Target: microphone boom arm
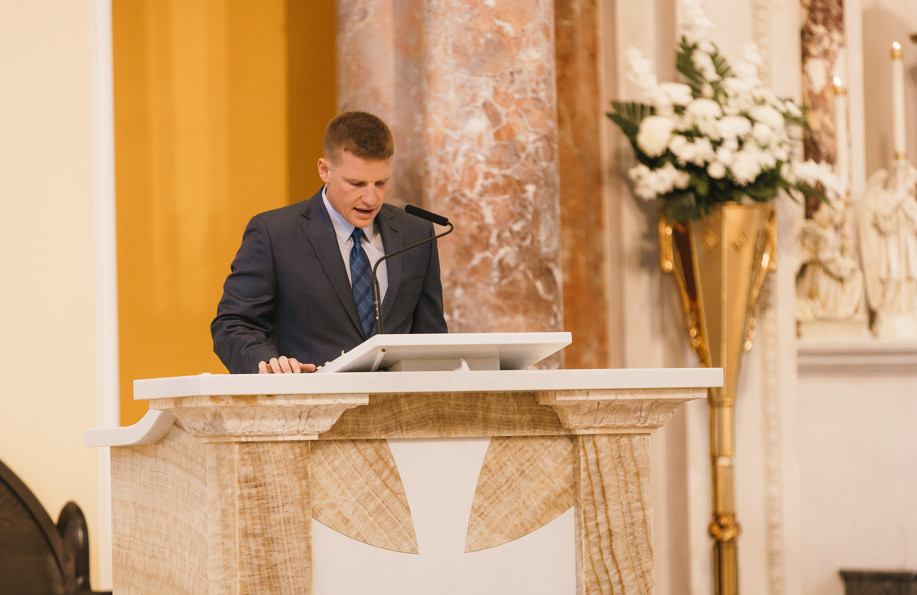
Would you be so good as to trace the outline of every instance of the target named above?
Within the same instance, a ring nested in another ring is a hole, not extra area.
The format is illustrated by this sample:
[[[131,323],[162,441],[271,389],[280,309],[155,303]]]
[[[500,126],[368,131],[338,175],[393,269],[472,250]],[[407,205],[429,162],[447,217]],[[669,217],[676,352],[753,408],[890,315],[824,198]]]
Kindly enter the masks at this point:
[[[434,241],[447,235],[453,231],[454,227],[451,222],[446,221],[445,225],[448,225],[449,229],[441,233],[412,244],[385,255],[378,259],[372,268],[372,282],[374,309],[376,334],[384,334],[381,312],[381,303],[380,290],[377,275],[377,269],[380,263],[389,258],[397,255],[426,243]]]

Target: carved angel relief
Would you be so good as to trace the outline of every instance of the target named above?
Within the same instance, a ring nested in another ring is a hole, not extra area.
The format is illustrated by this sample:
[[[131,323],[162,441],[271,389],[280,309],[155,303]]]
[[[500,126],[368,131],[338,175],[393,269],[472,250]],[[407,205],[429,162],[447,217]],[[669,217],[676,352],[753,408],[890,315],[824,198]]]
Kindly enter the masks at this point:
[[[902,161],[896,163],[892,173],[881,170],[870,177],[863,199],[860,217],[860,234],[868,303],[874,315],[873,332],[880,338],[917,339],[917,192],[917,169]]]
[[[853,235],[849,228],[847,218],[847,206],[843,200],[829,205],[821,205],[812,218],[804,221],[796,233],[796,252],[798,257],[796,317],[799,324],[800,337],[834,334],[864,335],[866,327],[866,313],[863,290],[863,275],[853,249]]]

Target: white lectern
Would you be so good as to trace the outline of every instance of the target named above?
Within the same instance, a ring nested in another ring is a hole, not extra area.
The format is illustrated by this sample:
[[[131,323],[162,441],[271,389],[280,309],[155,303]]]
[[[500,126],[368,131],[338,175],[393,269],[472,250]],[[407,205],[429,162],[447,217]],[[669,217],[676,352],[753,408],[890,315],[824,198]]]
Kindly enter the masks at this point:
[[[519,542],[573,508],[569,593],[648,593],[653,591],[652,519],[649,480],[649,433],[663,425],[684,401],[705,397],[707,387],[722,385],[721,369],[509,370],[459,368],[451,371],[348,372],[291,375],[205,375],[135,381],[135,398],[150,399],[150,411],[141,422],[128,428],[87,431],[87,445],[111,447],[115,593],[310,593],[324,569],[314,564],[314,520],[335,533],[402,558],[424,554],[412,515],[412,494],[406,491],[388,440],[416,441],[418,448],[456,439],[489,439],[466,519],[458,519],[466,530],[463,556]],[[461,586],[444,575],[438,593],[461,592]],[[519,593],[504,582],[480,592]],[[366,592],[391,592],[379,582]],[[334,568],[347,568],[345,560],[335,559]]]

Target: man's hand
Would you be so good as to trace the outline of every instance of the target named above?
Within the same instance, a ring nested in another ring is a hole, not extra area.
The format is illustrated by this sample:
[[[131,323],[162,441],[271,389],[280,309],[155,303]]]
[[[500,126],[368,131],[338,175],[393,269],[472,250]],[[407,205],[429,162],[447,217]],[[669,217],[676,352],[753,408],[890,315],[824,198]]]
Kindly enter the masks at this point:
[[[278,358],[273,358],[268,362],[262,361],[258,363],[259,374],[272,374],[291,373],[314,372],[316,369],[316,365],[309,363],[300,363],[297,359],[281,356]]]

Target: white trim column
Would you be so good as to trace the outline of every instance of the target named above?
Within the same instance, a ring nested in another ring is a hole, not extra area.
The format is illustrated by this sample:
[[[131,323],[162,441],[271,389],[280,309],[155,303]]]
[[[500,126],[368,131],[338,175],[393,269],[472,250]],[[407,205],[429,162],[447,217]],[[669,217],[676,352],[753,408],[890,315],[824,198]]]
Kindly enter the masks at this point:
[[[98,422],[101,427],[118,427],[120,423],[117,281],[117,254],[116,231],[113,78],[112,15],[110,0],[93,0],[91,9],[92,97],[92,142],[93,184],[96,333],[96,347]],[[99,449],[99,531],[90,537],[98,543],[100,557],[98,566],[101,585],[112,585],[111,488],[109,449]]]

